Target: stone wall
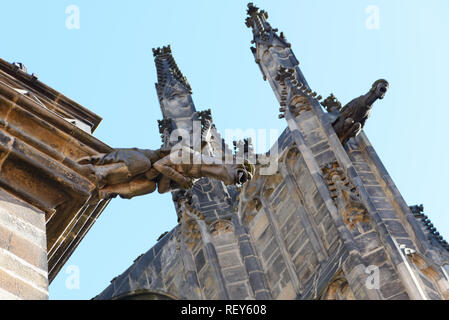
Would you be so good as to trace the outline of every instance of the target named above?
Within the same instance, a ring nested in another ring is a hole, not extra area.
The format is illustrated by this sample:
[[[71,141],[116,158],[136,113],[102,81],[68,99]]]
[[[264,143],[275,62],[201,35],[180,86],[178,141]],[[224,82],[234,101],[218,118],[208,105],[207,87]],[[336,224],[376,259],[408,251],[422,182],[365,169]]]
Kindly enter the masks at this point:
[[[133,292],[163,293],[177,299],[446,299],[448,292],[448,282],[442,268],[443,256],[434,249],[392,183],[386,170],[373,160],[375,153],[363,144],[364,136],[350,142],[345,149],[333,142],[313,108],[295,118],[304,144],[298,146],[288,128],[279,139],[278,171],[275,175],[261,176],[259,166],[254,178],[235,194],[234,187],[222,190],[221,184],[200,180],[193,193],[182,193],[175,198],[180,224],[152,249],[137,260],[130,269],[114,280],[96,299],[116,299]],[[372,265],[379,270],[379,287],[371,288],[368,284]],[[346,171],[340,167],[337,153],[350,159]]]
[[[320,103],[321,97],[310,88],[299,67],[299,63],[284,35],[268,23],[268,13],[249,3],[246,24],[253,34],[251,50],[265,80],[270,84],[279,103],[279,117],[287,121],[287,128],[270,151],[271,160],[277,160],[277,172],[263,175],[263,165],[259,164],[254,178],[240,190],[210,179],[202,179],[194,186],[193,191],[176,193],[174,199],[180,225],[143,257],[158,254],[165,259],[163,265],[141,259],[110,285],[97,299],[112,299],[143,290],[155,293],[166,292],[167,296],[183,299],[376,299],[383,300],[406,299],[446,299],[449,292],[448,273],[449,267],[447,250],[440,238],[435,245],[435,233],[426,220],[420,221],[411,212],[363,132],[345,144],[341,143]],[[170,47],[155,50],[159,84],[156,85],[165,121],[169,113],[175,125],[192,131],[191,119],[198,118],[191,99],[191,89],[174,62]],[[166,90],[176,90],[187,98],[174,101],[165,94]],[[188,111],[181,116],[175,116],[183,108]]]
[[[45,217],[44,213],[15,198],[5,191],[0,189],[0,299],[47,299],[48,295],[46,234],[45,227]]]
[[[39,81],[35,75],[29,75],[21,64],[11,64],[0,59],[0,259],[0,298],[43,299],[48,298],[47,286],[59,271],[109,202],[95,198],[95,181],[76,163],[81,157],[111,151],[110,147],[95,139],[91,134],[101,120],[98,116]]]

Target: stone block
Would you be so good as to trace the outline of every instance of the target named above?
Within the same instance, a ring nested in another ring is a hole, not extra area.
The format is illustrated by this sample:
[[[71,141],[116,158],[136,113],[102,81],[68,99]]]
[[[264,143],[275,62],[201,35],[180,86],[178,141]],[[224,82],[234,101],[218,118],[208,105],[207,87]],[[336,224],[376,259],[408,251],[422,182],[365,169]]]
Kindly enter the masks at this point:
[[[278,254],[273,260],[273,261],[272,265],[265,268],[265,269],[267,275],[267,279],[269,282],[271,287],[272,287],[280,280],[281,272],[284,270],[282,269],[286,266],[283,264],[282,258],[280,254]]]
[[[266,261],[272,256],[274,252],[278,250],[278,245],[275,239],[273,238],[271,242],[263,249],[262,254],[262,258]]]
[[[40,290],[35,288],[29,284],[23,281],[18,278],[4,272],[0,270],[0,288],[5,291],[10,293],[15,296],[21,299],[30,300],[44,300],[48,299],[48,292],[45,290]]]
[[[384,248],[379,248],[379,249],[372,252],[364,256],[363,257],[367,264],[370,265],[374,265],[379,267],[385,263],[388,259]]]
[[[361,251],[360,250],[361,255],[364,255],[373,251],[380,247],[381,247],[377,234],[377,232],[373,231],[372,232],[366,233],[365,233],[356,237],[355,238],[357,244]]]
[[[297,235],[297,237],[295,241],[289,246],[287,246],[288,253],[289,253],[291,257],[294,257],[303,247],[303,246],[307,244],[309,240],[307,238],[307,233],[305,232],[300,233],[302,234]]]
[[[279,300],[293,300],[296,298],[296,294],[294,289],[292,283],[288,283],[280,292],[276,299]]]
[[[255,253],[252,247],[250,242],[248,241],[240,241],[239,244],[241,256],[244,257],[250,256],[255,254]]]
[[[227,286],[228,292],[231,300],[246,300],[251,298],[251,296],[247,287],[245,283],[238,283],[240,284],[235,284]]]
[[[312,147],[311,148],[312,153],[315,155],[321,154],[326,151],[330,149],[330,147],[327,141],[323,141],[323,142],[317,144]]]
[[[364,162],[354,162],[353,165],[357,172],[358,173],[372,173],[371,169],[370,169],[369,165]]]
[[[247,272],[249,273],[260,270],[260,263],[257,257],[253,256],[248,256],[244,258],[244,262]]]
[[[39,228],[37,228],[27,222],[20,219],[16,217],[11,213],[7,211],[0,207],[0,225],[8,229],[14,233],[19,234],[25,239],[30,242],[46,250],[47,247],[45,231],[43,231]]]
[[[271,300],[272,298],[271,294],[266,290],[264,290],[255,293],[255,299],[258,300]]]
[[[227,268],[242,265],[242,263],[239,252],[236,248],[234,251],[218,254],[220,266],[224,269]]]
[[[286,220],[280,221],[281,223],[281,231],[283,235],[287,235],[289,233],[297,227],[300,218],[299,217],[295,212],[290,212],[290,214]]]
[[[47,272],[40,270],[39,271],[23,262],[14,255],[3,249],[0,249],[0,268],[11,273],[15,275],[20,279],[27,283],[29,283],[43,290],[47,290],[48,283],[47,276]]]
[[[321,130],[312,130],[314,131],[307,132],[307,134],[305,136],[305,140],[307,145],[309,146],[313,146],[318,144],[322,142],[327,140]]]
[[[12,233],[10,240],[9,251],[13,254],[29,263],[34,266],[47,273],[47,252],[46,250],[31,243],[16,233]]]
[[[334,152],[331,150],[324,152],[315,156],[315,160],[317,161],[319,167],[321,167],[327,164],[334,162],[336,159]]]
[[[394,237],[401,237],[405,238],[409,236],[405,229],[402,225],[399,220],[384,220],[384,222],[388,230],[392,235]]]
[[[397,214],[394,210],[388,209],[386,210],[380,209],[376,207],[378,209],[377,211],[379,215],[382,219],[398,219],[398,215]],[[391,206],[392,205],[388,203],[388,205],[389,205]]]
[[[387,299],[390,300],[410,300],[410,299],[407,293],[406,292],[402,292],[398,294]]]
[[[376,197],[380,198],[385,197],[385,193],[381,187],[379,186],[365,186],[366,189],[368,194],[372,197]]]
[[[235,267],[224,269],[222,269],[222,272],[225,279],[227,283],[233,283],[245,280],[248,278],[245,268],[242,266],[237,266],[239,267]]]
[[[372,197],[370,198],[373,204],[377,210],[386,210],[393,211],[395,210],[391,203],[389,201],[385,196],[384,194],[379,197]]]
[[[316,225],[319,225],[328,214],[329,216],[329,212],[323,201],[323,202],[320,208],[316,210],[316,212],[313,216],[314,221]]]
[[[249,282],[254,292],[266,289],[265,285],[266,283],[266,281],[264,273],[261,271],[257,271],[249,273]]]
[[[281,235],[284,239],[285,244],[288,249],[294,242],[295,242],[298,237],[305,237],[305,231],[300,229],[298,224],[296,224],[290,231],[288,234],[284,233]]]
[[[370,172],[361,172],[360,174],[359,172],[359,177],[360,177],[364,185],[369,186],[367,185],[372,186],[379,185],[379,184],[374,174]]]
[[[260,239],[259,238],[266,229],[268,226],[268,219],[264,211],[260,211],[256,216],[252,222],[250,226],[250,231],[251,235],[254,240]]]

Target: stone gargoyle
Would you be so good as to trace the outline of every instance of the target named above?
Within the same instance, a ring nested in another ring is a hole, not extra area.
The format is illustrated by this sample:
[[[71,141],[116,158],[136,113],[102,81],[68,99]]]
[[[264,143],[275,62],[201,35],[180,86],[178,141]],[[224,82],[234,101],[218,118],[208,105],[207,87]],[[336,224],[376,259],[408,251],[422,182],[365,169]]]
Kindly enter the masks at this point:
[[[119,149],[107,154],[100,154],[83,158],[78,161],[87,174],[91,175],[99,191],[97,196],[101,199],[109,199],[119,196],[126,199],[155,192],[164,193],[177,189],[191,189],[195,179],[206,177],[222,180],[226,185],[237,184],[242,184],[251,179],[254,173],[254,166],[244,160],[242,164],[235,163],[229,164],[223,163],[223,159],[207,156],[188,147],[182,147],[175,149],[161,149],[157,150],[139,149]]]
[[[373,104],[379,99],[383,99],[389,88],[389,84],[386,80],[380,79],[375,82],[368,93],[353,100],[339,110],[338,106],[339,102],[330,103],[326,105],[329,113],[329,117],[336,132],[342,144],[345,144],[349,139],[358,135],[362,130],[370,114]]]

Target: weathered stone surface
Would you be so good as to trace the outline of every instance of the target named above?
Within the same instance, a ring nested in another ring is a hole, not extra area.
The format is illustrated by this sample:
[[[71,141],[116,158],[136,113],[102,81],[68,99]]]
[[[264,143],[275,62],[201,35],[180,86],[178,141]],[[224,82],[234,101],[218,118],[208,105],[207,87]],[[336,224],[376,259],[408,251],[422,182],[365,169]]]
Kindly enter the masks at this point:
[[[254,179],[242,187],[226,186],[220,181],[209,178],[200,179],[189,194],[189,207],[177,197],[175,205],[180,220],[179,225],[112,282],[96,299],[162,298],[173,299],[412,299],[422,298],[439,299],[449,297],[448,280],[440,267],[449,257],[443,246],[434,247],[435,235],[413,216],[363,132],[347,141],[335,132],[315,93],[310,89],[287,40],[268,24],[267,15],[251,4],[248,9],[247,26],[253,30],[254,40],[252,51],[265,79],[269,81],[281,106],[281,118],[286,118],[288,126],[278,140],[278,172],[266,177],[256,171]],[[100,122],[99,117],[10,64],[0,60],[0,299],[47,299],[47,285],[67,260],[109,202],[94,199],[96,184],[76,162],[81,158],[113,150],[90,135]],[[158,78],[156,89],[164,118],[160,127],[164,140],[168,130],[176,128],[193,129],[192,120],[203,120],[207,113],[195,111],[191,87],[174,61],[170,47],[154,49]],[[370,267],[378,268],[380,275],[379,288],[371,289],[366,286]],[[211,143],[210,153],[221,151],[220,138]],[[339,167],[338,175],[326,176],[323,168]]]
[[[39,81],[34,77],[0,59],[0,229],[0,248],[6,251],[1,254],[2,263],[15,270],[24,282],[23,294],[19,294],[19,298],[33,298],[33,292],[37,293],[34,298],[47,298],[47,285],[55,276],[101,213],[108,202],[93,201],[93,184],[90,177],[80,169],[76,162],[81,157],[110,150],[107,146],[90,135],[102,120],[98,116]],[[9,233],[9,238],[5,240],[4,235]],[[28,282],[33,289],[28,290]]]

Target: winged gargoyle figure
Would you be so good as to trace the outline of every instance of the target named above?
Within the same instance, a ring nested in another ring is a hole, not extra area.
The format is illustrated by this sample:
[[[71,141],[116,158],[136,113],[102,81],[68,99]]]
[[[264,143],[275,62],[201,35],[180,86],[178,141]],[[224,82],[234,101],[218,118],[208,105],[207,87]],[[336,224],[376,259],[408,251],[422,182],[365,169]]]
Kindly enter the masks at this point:
[[[165,193],[179,188],[190,189],[193,185],[194,180],[203,177],[208,177],[218,179],[228,185],[233,184],[242,184],[251,179],[254,172],[254,166],[245,161],[241,164],[235,163],[229,164],[223,163],[222,159],[207,156],[188,147],[153,150],[143,149],[118,149],[108,154],[101,154],[83,158],[78,161],[85,171],[92,175],[92,179],[96,182],[100,199],[108,199],[118,197],[129,199],[138,196],[153,193],[157,189],[159,193]]]
[[[335,130],[342,143],[345,144],[349,139],[358,135],[361,131],[370,114],[374,102],[379,99],[383,99],[389,88],[389,84],[386,80],[380,79],[375,82],[368,93],[353,100],[339,110],[335,109],[336,103],[331,104],[334,108],[327,106],[332,123]]]

